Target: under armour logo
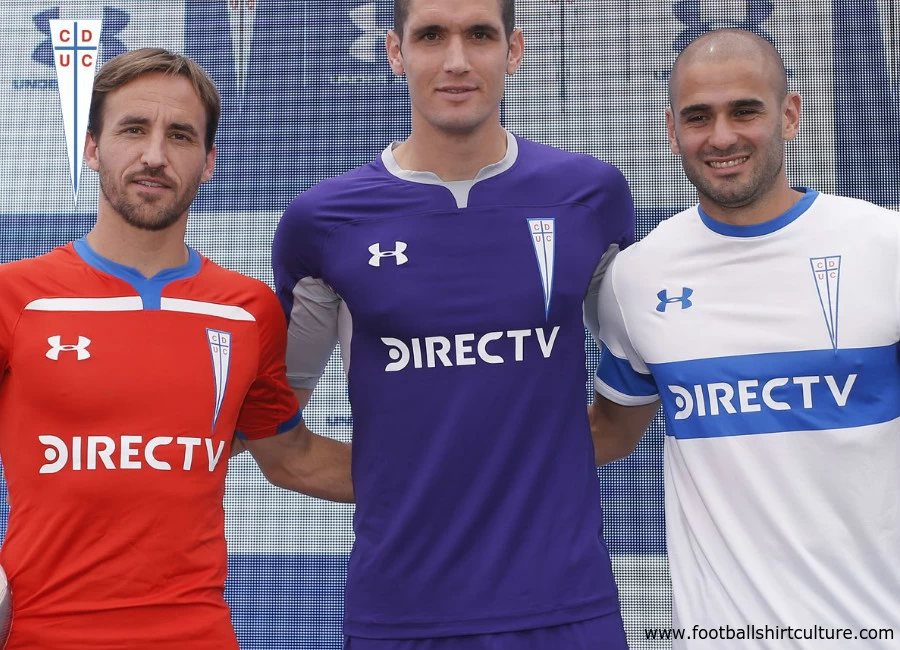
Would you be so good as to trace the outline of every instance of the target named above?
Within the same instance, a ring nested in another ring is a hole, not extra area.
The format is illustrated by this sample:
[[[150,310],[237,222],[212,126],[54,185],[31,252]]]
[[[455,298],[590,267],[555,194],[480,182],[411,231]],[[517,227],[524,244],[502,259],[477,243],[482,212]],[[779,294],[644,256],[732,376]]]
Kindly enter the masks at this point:
[[[105,62],[118,55],[127,52],[127,48],[117,36],[130,24],[130,15],[123,10],[113,7],[104,7],[101,20],[103,27],[99,41],[102,48],[100,61]],[[38,63],[51,67],[55,66],[50,20],[58,20],[60,16],[60,7],[54,7],[35,14],[32,19],[35,26],[47,39],[39,44],[32,53],[31,58]]]
[[[384,52],[384,42],[388,29],[379,24],[377,13],[377,5],[374,1],[354,7],[349,13],[350,20],[357,29],[364,32],[351,43],[349,54],[353,57],[367,63],[375,63],[378,56]]]
[[[48,338],[47,341],[51,348],[47,351],[45,356],[51,360],[58,361],[61,352],[77,352],[77,361],[88,359],[91,355],[86,348],[91,344],[91,340],[83,336],[79,336],[77,345],[61,345],[61,336],[57,335]]]
[[[710,31],[723,28],[734,28],[746,30],[754,33],[774,44],[773,38],[763,30],[761,23],[769,19],[774,9],[774,3],[770,0],[743,0],[744,7],[736,7],[737,2],[728,3],[729,7],[724,8],[719,6],[706,8],[699,0],[678,0],[673,7],[674,16],[687,27],[676,38],[673,49],[679,53],[696,38]]]
[[[665,313],[668,304],[681,303],[682,310],[690,308],[693,304],[689,297],[693,294],[693,289],[685,287],[681,296],[669,297],[665,289],[661,290],[657,295],[660,301],[656,308],[657,311]]]
[[[408,258],[404,253],[408,247],[407,242],[396,241],[394,250],[385,251],[381,251],[380,243],[376,243],[369,246],[368,249],[372,256],[369,261],[369,265],[376,267],[380,267],[382,258],[387,257],[394,257],[398,266],[408,262]]]

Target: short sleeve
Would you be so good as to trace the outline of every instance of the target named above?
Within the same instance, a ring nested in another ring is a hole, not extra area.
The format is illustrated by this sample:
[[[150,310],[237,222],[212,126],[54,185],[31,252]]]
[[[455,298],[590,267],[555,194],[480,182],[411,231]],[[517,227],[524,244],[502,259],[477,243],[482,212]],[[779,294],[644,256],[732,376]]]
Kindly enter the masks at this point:
[[[15,329],[15,324],[21,312],[19,304],[13,305],[14,300],[9,292],[9,287],[6,283],[11,282],[2,271],[7,270],[0,268],[0,383],[2,383],[8,370],[13,341],[13,333]]]
[[[286,323],[289,319],[294,303],[293,291],[298,282],[305,278],[321,279],[322,247],[324,240],[316,226],[313,202],[307,199],[305,194],[301,194],[286,209],[276,229],[272,246],[272,261],[275,289]]]
[[[619,169],[612,165],[600,162],[602,172],[599,176],[597,191],[593,193],[591,202],[603,227],[601,231],[605,239],[597,244],[604,252],[592,276],[584,302],[583,314],[585,327],[599,344],[598,333],[599,326],[597,304],[601,283],[612,261],[619,252],[635,242],[635,214],[633,198],[626,179]]]
[[[607,272],[609,267],[620,249],[618,244],[611,244],[604,253],[592,276],[583,305],[583,319],[585,327],[591,334],[595,342],[600,346],[599,333],[598,303],[601,284]]]
[[[287,374],[291,386],[300,389],[314,389],[325,368],[338,339],[338,325],[342,299],[321,279],[322,249],[327,236],[316,220],[314,201],[301,194],[286,210],[278,227],[273,241],[272,262],[277,295],[288,326],[287,361]]]
[[[600,217],[607,226],[607,246],[615,246],[617,250],[623,250],[635,242],[635,211],[633,197],[626,179],[620,170],[612,165],[604,164],[603,185],[602,190],[598,193],[596,208]]]
[[[293,388],[313,390],[325,368],[338,339],[338,325],[342,304],[341,298],[327,285],[321,280],[305,277],[296,283],[292,292],[293,303],[288,322],[287,371],[289,383]]]
[[[5,328],[1,317],[0,319],[0,383],[2,383],[5,377],[7,371],[9,360],[9,349],[11,346],[11,337],[7,329]]]
[[[259,342],[259,362],[257,375],[246,395],[237,422],[237,436],[247,439],[260,439],[290,430],[300,423],[300,408],[296,397],[288,384],[285,365],[286,329],[276,298],[267,287],[263,287],[264,296],[255,312]]]
[[[632,345],[615,288],[615,277],[619,259],[613,262],[600,285],[597,304],[598,322],[598,334],[601,350],[601,357],[595,380],[595,389],[599,394],[616,403],[628,406],[634,406],[651,403],[659,399],[658,390],[648,368]]]

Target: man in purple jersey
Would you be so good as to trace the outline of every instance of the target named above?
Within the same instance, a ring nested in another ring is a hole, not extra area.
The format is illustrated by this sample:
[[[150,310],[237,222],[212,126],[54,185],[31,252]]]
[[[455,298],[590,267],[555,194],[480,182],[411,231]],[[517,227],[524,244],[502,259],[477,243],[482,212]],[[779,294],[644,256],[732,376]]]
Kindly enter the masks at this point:
[[[395,74],[407,76],[412,109],[412,131],[407,141],[392,144],[372,163],[314,186],[290,204],[279,226],[272,249],[276,284],[289,324],[288,377],[308,397],[340,340],[354,420],[353,475],[357,505],[345,603],[345,648],[352,650],[621,650],[627,647],[608,552],[602,537],[602,520],[592,440],[586,412],[583,301],[594,306],[599,279],[613,254],[634,239],[633,201],[622,173],[606,163],[518,138],[502,128],[498,115],[506,77],[518,69],[524,49],[522,33],[515,29],[513,0],[398,0],[386,51]]]

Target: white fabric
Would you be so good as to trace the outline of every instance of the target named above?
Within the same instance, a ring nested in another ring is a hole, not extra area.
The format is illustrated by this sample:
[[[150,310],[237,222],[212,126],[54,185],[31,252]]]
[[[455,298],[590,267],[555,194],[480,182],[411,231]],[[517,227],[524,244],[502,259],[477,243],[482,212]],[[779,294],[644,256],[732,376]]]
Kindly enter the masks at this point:
[[[888,396],[898,394],[896,371],[873,378],[870,364],[844,368],[845,357],[884,349],[885,366],[896,365],[896,345],[900,337],[900,215],[858,200],[820,194],[805,212],[782,228],[753,237],[712,231],[695,207],[674,216],[617,258],[604,283],[599,302],[600,336],[632,381],[652,374],[666,410],[665,473],[667,540],[674,599],[673,626],[688,628],[790,627],[861,628],[893,628],[894,640],[756,640],[676,641],[673,648],[894,650],[900,642],[900,419],[859,424],[896,408],[858,400],[865,389]],[[609,378],[600,378],[596,388],[607,398],[626,405],[640,403]],[[839,256],[840,278],[816,277],[814,260]],[[783,365],[788,360],[822,359],[813,371]],[[694,378],[679,398],[677,376]],[[782,422],[786,428],[763,431],[769,424]]]
[[[510,169],[518,158],[518,144],[514,135],[507,131],[507,149],[503,158],[499,161],[481,169],[474,179],[461,181],[444,181],[435,173],[428,171],[414,171],[402,169],[394,157],[392,149],[400,143],[393,143],[383,150],[381,157],[383,163],[388,172],[397,177],[412,182],[442,186],[446,188],[453,194],[458,208],[463,209],[467,207],[469,194],[472,188],[479,182],[498,175]]]

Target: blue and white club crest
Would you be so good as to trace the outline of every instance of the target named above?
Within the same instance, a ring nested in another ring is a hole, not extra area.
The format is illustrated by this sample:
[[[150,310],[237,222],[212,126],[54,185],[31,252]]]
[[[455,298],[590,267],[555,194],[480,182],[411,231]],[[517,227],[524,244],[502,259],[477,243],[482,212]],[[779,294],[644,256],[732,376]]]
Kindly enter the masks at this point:
[[[841,256],[822,257],[810,258],[811,265],[821,306],[834,351],[838,350],[838,323],[839,287]]]
[[[92,91],[101,33],[102,22],[98,20],[50,20],[51,35],[58,86],[73,190],[73,200],[77,201],[78,185],[83,156]]]
[[[232,347],[232,334],[227,332],[207,328],[208,341],[212,360],[215,384],[215,405],[212,429],[214,432],[226,391],[229,372]]]
[[[548,318],[552,293],[554,274],[555,246],[555,219],[528,219],[528,225],[538,264],[544,294],[545,318]]]

